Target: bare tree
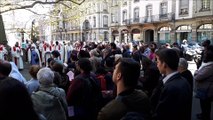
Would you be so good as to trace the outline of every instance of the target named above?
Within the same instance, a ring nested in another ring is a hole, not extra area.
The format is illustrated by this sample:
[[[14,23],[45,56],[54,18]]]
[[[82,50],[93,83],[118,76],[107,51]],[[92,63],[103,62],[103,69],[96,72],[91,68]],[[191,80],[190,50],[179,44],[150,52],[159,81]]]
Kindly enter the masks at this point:
[[[77,5],[81,5],[84,1],[85,3],[85,0],[22,0],[18,2],[7,2],[9,1],[0,2],[0,14],[3,13],[13,10],[21,9],[32,8],[37,4],[49,5],[50,4],[61,4],[67,7],[70,7],[63,3],[64,2],[71,2]],[[13,0],[15,1],[17,0]],[[26,3],[27,1],[27,5]]]
[[[38,4],[47,5],[54,4],[52,5],[57,4],[61,4],[67,7],[71,7],[67,5],[63,2],[70,2],[77,5],[80,5],[86,1],[84,0],[3,0],[5,1],[0,0],[0,40],[0,44],[2,44],[6,45],[7,43],[7,41],[5,33],[4,25],[3,21],[2,16],[1,14],[7,12],[14,10],[23,9],[25,9],[34,13],[35,14],[37,13],[33,11],[29,9],[32,8],[36,5]]]

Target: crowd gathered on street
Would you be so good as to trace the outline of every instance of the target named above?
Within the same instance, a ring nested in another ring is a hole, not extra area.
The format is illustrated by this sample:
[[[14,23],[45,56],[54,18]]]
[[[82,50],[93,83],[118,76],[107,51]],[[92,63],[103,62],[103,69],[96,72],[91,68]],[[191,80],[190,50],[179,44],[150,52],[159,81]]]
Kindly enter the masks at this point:
[[[48,41],[38,41],[34,43],[29,41],[16,42],[8,51],[3,45],[0,45],[0,120],[98,120],[191,120],[193,90],[196,96],[200,100],[201,112],[196,117],[201,120],[211,120],[211,104],[213,100],[213,46],[208,39],[202,43],[203,48],[200,59],[197,63],[197,69],[193,75],[189,70],[184,48],[185,42],[181,45],[177,43],[170,44],[158,45],[154,42],[149,43],[137,42],[124,43],[114,42],[85,42],[79,41],[71,43],[71,42]],[[24,62],[30,64],[29,73],[32,77],[29,81],[19,72],[24,69]]]

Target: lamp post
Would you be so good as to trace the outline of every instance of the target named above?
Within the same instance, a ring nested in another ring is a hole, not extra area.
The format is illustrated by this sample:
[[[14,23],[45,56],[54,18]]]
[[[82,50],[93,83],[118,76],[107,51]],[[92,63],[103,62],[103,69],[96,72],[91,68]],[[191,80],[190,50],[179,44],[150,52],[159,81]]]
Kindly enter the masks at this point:
[[[35,44],[36,40],[35,42],[35,37],[34,33],[35,31],[34,30],[35,18],[32,22],[31,31],[31,39]]]
[[[21,39],[23,43],[24,41],[24,34],[25,32],[22,28],[20,32],[21,34]]]

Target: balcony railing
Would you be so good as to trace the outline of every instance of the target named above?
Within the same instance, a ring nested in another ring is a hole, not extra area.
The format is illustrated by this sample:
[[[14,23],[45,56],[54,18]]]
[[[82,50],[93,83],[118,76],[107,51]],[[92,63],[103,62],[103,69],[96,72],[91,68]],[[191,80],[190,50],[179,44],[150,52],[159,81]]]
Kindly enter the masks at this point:
[[[110,27],[111,26],[116,26],[120,25],[118,21],[111,21]]]
[[[71,26],[71,31],[76,30],[80,30],[80,26],[73,26],[72,28]]]
[[[173,20],[173,13],[170,13],[166,14],[161,14],[149,16],[142,17],[138,18],[134,18],[127,20],[123,21],[123,24],[129,24],[127,23],[132,24],[140,24],[151,23],[156,22],[169,21]],[[127,22],[128,21],[130,22]]]
[[[130,23],[130,19],[126,19],[122,21],[122,24],[125,25],[129,25]]]

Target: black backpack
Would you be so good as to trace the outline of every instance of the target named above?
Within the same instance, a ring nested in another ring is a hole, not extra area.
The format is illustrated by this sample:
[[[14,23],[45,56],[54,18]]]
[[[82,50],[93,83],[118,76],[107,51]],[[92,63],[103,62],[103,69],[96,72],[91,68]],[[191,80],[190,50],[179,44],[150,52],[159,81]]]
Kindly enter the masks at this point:
[[[93,116],[96,118],[98,113],[103,106],[103,99],[101,91],[100,86],[97,79],[94,77],[90,76],[88,77],[80,77],[80,78],[85,84],[83,91],[83,95],[80,101],[81,101],[82,108],[83,107],[88,108],[92,108],[92,111],[89,112],[92,112]]]
[[[127,104],[124,102],[123,103],[123,98],[125,97],[118,95],[116,98],[116,100],[120,102],[125,106],[126,106],[126,109],[123,111],[126,111],[125,115],[119,120],[148,120],[151,119],[142,112],[137,111],[133,111],[129,109]]]
[[[98,105],[97,108],[101,107],[100,104],[100,103],[102,100],[103,99],[102,96],[100,85],[98,81],[95,77],[90,76],[90,77],[85,79],[87,83],[89,86],[89,90],[85,91],[87,92],[85,93],[92,92],[88,94],[88,96],[91,95],[90,98],[91,98],[91,102]]]

